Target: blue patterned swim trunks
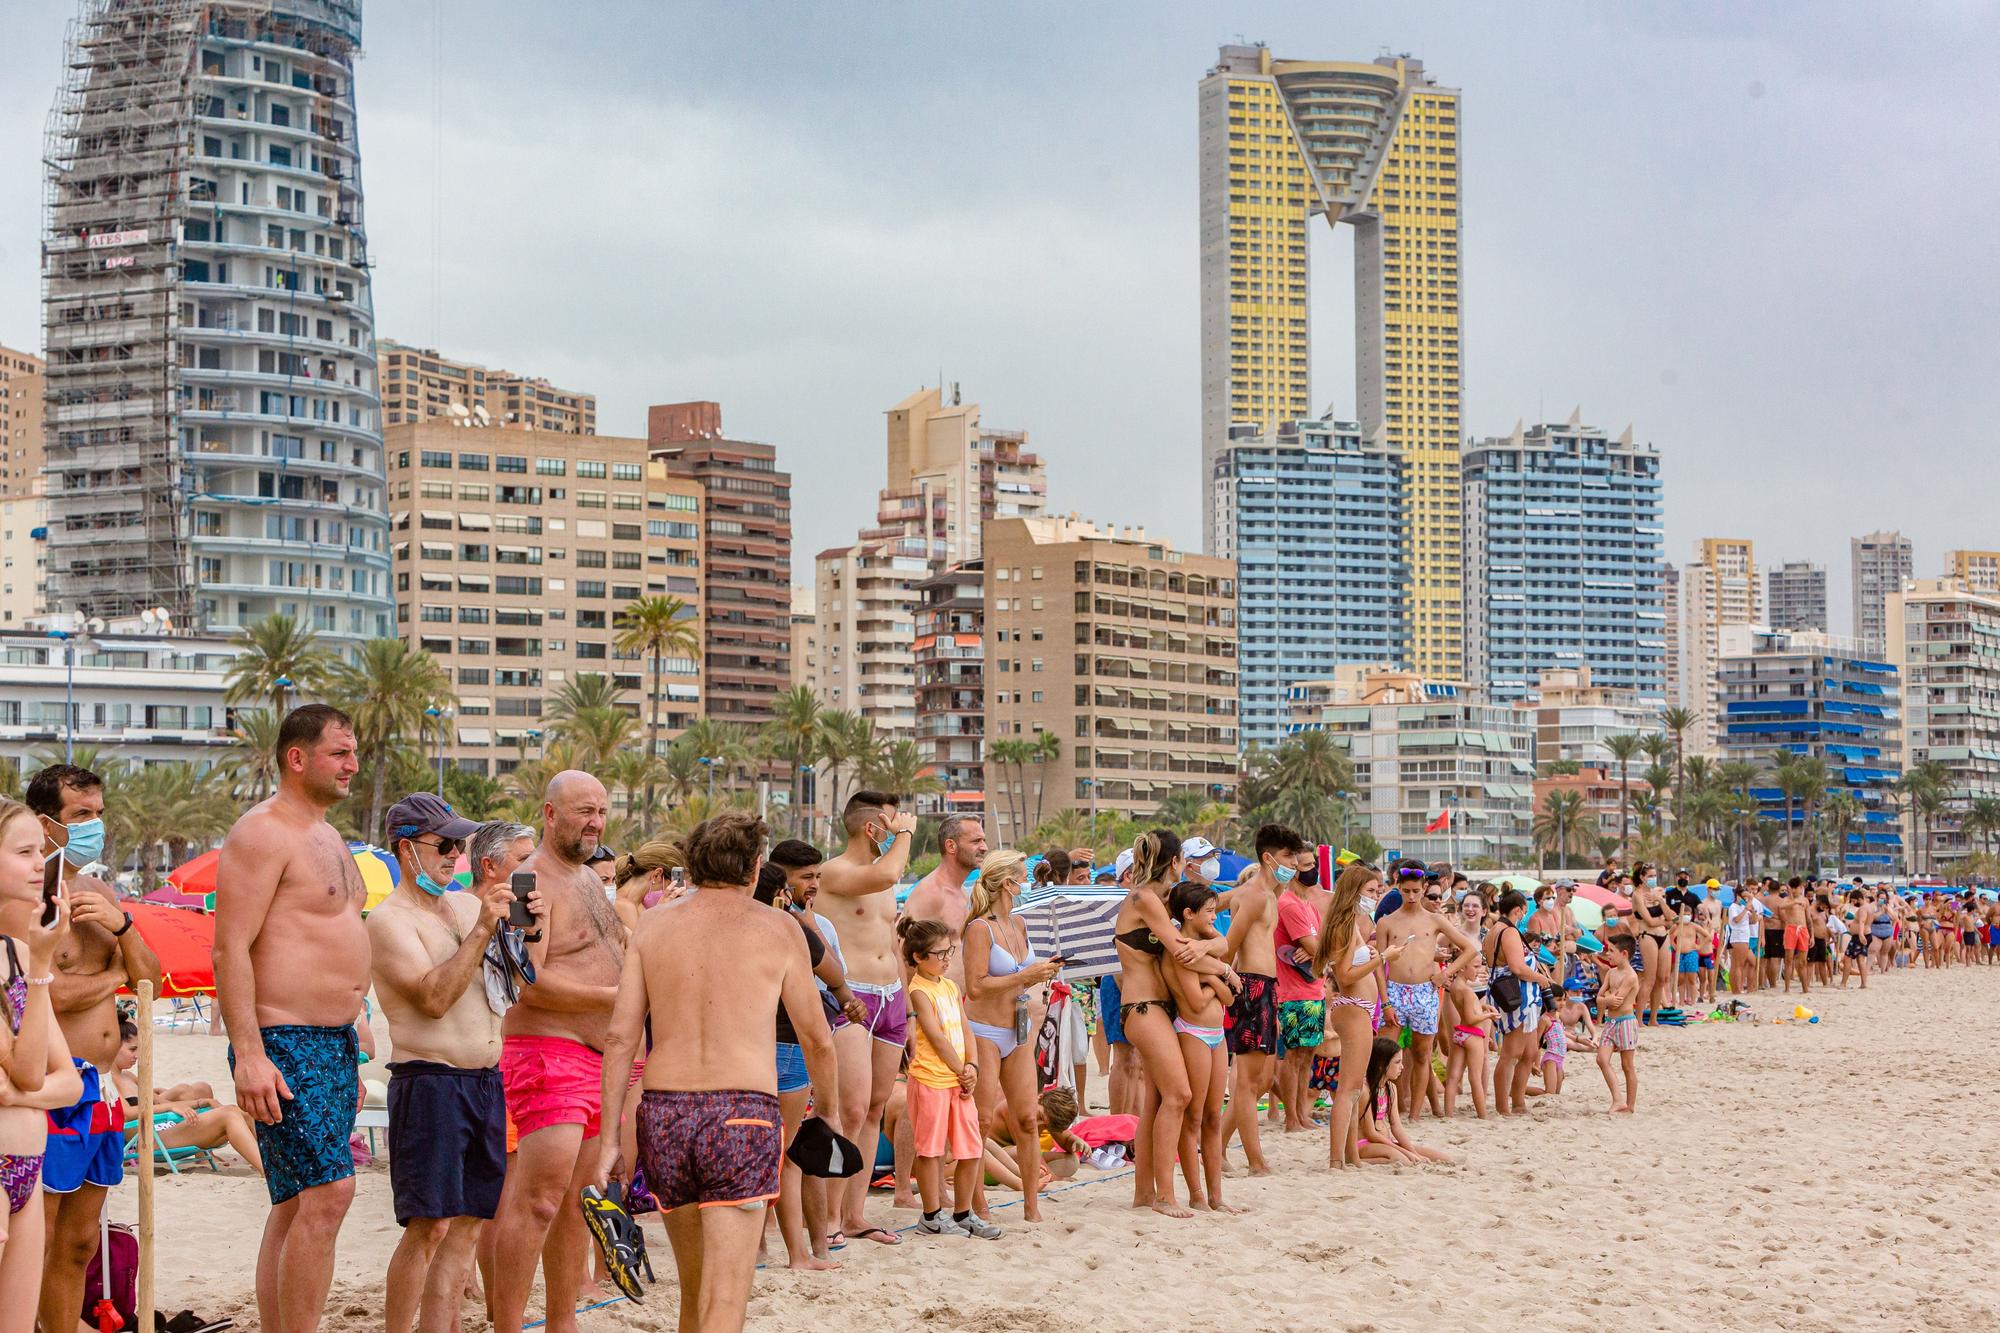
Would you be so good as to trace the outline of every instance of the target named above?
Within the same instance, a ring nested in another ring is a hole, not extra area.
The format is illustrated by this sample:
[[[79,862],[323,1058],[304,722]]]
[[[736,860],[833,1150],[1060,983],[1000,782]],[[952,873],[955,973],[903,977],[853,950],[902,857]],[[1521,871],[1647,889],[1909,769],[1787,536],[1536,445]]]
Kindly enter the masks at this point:
[[[280,1102],[282,1118],[278,1124],[255,1123],[255,1132],[264,1161],[267,1186],[273,1206],[284,1203],[304,1190],[351,1177],[355,1170],[349,1141],[354,1130],[359,1095],[357,1037],[353,1027],[284,1025],[260,1028],[265,1053],[278,1070],[292,1098]],[[233,1072],[236,1058],[232,1047],[228,1061]]]
[[[1439,1029],[1441,1003],[1437,987],[1429,981],[1412,984],[1390,980],[1387,984],[1388,1004],[1393,1007],[1405,1026],[1422,1035],[1436,1035]]]

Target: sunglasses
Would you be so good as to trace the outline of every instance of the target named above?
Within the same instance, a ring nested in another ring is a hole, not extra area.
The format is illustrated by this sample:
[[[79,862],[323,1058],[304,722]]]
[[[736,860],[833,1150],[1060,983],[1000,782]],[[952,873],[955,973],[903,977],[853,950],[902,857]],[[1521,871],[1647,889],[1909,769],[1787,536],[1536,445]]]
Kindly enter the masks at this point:
[[[1430,893],[1423,896],[1425,901],[1431,903],[1439,903],[1443,901],[1442,894]]]
[[[1420,879],[1425,876],[1426,870],[1410,867],[1397,870],[1396,879]]]
[[[441,839],[434,843],[424,842],[414,838],[410,840],[416,845],[434,849],[441,855],[449,856],[457,854],[461,850],[462,844],[459,840]]]

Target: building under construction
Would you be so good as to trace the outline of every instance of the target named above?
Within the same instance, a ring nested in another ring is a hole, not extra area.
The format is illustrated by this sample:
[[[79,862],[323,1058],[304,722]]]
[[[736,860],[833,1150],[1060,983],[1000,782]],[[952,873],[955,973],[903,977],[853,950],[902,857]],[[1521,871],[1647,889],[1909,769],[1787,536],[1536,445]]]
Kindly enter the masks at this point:
[[[361,0],[83,0],[66,42],[62,83],[46,129],[47,223],[43,260],[47,368],[48,604],[51,611],[109,618],[163,607],[178,627],[228,629],[284,612],[337,639],[390,635],[392,611],[374,329],[352,74],[361,36]]]

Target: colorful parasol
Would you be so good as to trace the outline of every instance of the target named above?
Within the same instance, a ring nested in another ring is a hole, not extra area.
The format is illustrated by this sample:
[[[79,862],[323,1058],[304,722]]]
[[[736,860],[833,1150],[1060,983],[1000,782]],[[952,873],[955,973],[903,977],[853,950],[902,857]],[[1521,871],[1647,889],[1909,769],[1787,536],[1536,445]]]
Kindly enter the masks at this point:
[[[1620,912],[1629,912],[1632,908],[1632,903],[1628,898],[1615,894],[1594,884],[1585,884],[1577,887],[1572,905],[1573,910],[1576,900],[1588,901],[1602,908],[1614,909]]]
[[[372,910],[393,891],[400,879],[400,872],[395,858],[388,852],[367,843],[349,843],[349,849],[355,860],[366,890],[364,911]]]
[[[205,912],[141,901],[122,904],[133,918],[133,926],[158,958],[163,972],[159,995],[166,999],[215,991],[213,959],[214,941],[214,918]]]
[[[220,849],[211,849],[195,857],[188,862],[168,872],[166,882],[181,894],[196,898],[215,892]]]
[[[355,860],[367,893],[363,910],[371,910],[394,889],[400,877],[396,861],[390,853],[366,843],[350,842],[348,847]],[[219,850],[210,850],[169,872],[167,878],[168,886],[185,900],[201,900],[213,911]]]

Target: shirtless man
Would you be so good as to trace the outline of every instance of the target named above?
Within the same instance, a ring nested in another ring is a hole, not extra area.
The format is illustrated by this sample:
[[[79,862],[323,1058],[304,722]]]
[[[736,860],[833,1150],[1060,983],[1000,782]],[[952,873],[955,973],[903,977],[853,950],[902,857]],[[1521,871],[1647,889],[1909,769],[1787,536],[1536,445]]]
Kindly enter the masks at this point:
[[[1297,877],[1299,856],[1311,850],[1302,838],[1284,825],[1266,824],[1255,835],[1256,870],[1222,897],[1230,918],[1225,958],[1241,976],[1244,986],[1229,1010],[1228,1047],[1233,1059],[1229,1120],[1224,1132],[1224,1151],[1231,1136],[1240,1134],[1251,1175],[1266,1175],[1271,1171],[1262,1148],[1256,1103],[1275,1083],[1277,1042],[1277,962],[1275,940],[1280,896]]]
[[[839,935],[850,986],[868,1010],[868,1021],[843,1028],[839,1041],[870,1041],[869,1080],[865,1087],[842,1086],[840,1130],[857,1144],[876,1144],[884,1108],[895,1085],[908,1032],[908,1016],[895,934],[896,906],[893,890],[907,867],[916,822],[914,815],[898,811],[898,798],[880,791],[856,791],[845,804],[843,819],[848,845],[823,867],[820,898]],[[837,1194],[843,1203],[840,1225],[844,1235],[890,1245],[901,1243],[897,1234],[866,1223],[864,1211],[871,1172],[862,1171],[839,1186],[830,1184],[829,1206]]]
[[[346,796],[359,766],[353,725],[344,712],[312,703],[291,711],[281,723],[276,744],[278,792],[239,818],[222,845],[218,866],[214,961],[220,1011],[226,1020],[237,1104],[254,1120],[272,1207],[264,1229],[255,1282],[260,1327],[275,1333],[314,1333],[330,1288],[338,1229],[353,1197],[353,1160],[349,1145],[359,1100],[357,1019],[369,983],[370,951],[361,911],[367,893],[352,855],[325,813]]]
[[[414,1325],[429,1333],[453,1331],[481,1222],[496,1212],[506,1168],[504,1094],[499,1069],[501,1019],[488,1004],[482,974],[484,950],[507,915],[512,895],[506,882],[485,884],[478,893],[447,893],[458,853],[480,828],[432,794],[420,793],[397,802],[387,813],[386,829],[402,875],[395,890],[367,917],[373,981],[396,1054],[388,1087],[390,1176],[395,1215],[404,1232],[389,1263],[384,1308],[386,1333],[409,1333]]]
[[[1442,968],[1453,975],[1477,947],[1448,917],[1425,903],[1427,895],[1443,896],[1435,883],[1425,883],[1421,891],[1407,886],[1401,906],[1376,924],[1376,943],[1386,955],[1390,945],[1403,944],[1403,951],[1384,967],[1388,1007],[1411,1036],[1401,1080],[1402,1105],[1409,1120],[1419,1119],[1426,1099],[1413,1094],[1425,1088],[1431,1075],[1431,1052],[1439,1026],[1441,998],[1437,983],[1440,974],[1439,936],[1456,951]],[[1416,1071],[1423,1071],[1426,1084],[1416,1084]],[[1398,883],[1411,887],[1411,878],[1402,876]]]
[[[684,843],[689,875],[699,890],[670,911],[642,915],[623,966],[602,1072],[601,1097],[608,1103],[624,1095],[648,1016],[653,1037],[637,1113],[639,1157],[665,1219],[679,1274],[681,1333],[735,1333],[744,1323],[766,1203],[780,1193],[781,1131],[774,1060],[775,1016],[781,1005],[797,1033],[812,1086],[837,1103],[837,1066],[804,935],[783,913],[753,901],[767,827],[747,811],[730,811],[699,824]],[[620,1171],[618,1138],[605,1134],[590,1174],[600,1187]]]
[[[916,919],[937,920],[946,925],[953,945],[957,945],[963,933],[968,910],[967,878],[980,866],[989,846],[981,822],[972,815],[957,814],[946,817],[939,826],[940,864],[914,886],[903,907],[903,915]],[[946,974],[963,993],[965,984],[962,952],[954,952]]]
[[[68,932],[58,944],[50,999],[83,1087],[74,1106],[48,1112],[50,1132],[42,1171],[47,1232],[39,1314],[43,1328],[68,1332],[84,1302],[84,1272],[99,1243],[99,1220],[107,1190],[123,1181],[122,1104],[109,1076],[121,1048],[115,992],[144,980],[160,984],[160,965],[107,884],[77,872],[99,860],[104,850],[103,781],[88,769],[53,763],[37,771],[25,789],[25,801],[44,831],[44,856],[61,850],[71,910]]]
[[[1813,939],[1808,921],[1808,893],[1803,880],[1795,876],[1779,892],[1778,918],[1782,925],[1782,942],[1785,956],[1783,989],[1788,992],[1795,977],[1803,994],[1809,993],[1810,984],[1806,958]]]
[[[520,1333],[538,1252],[543,1262],[546,1327],[558,1333],[574,1333],[577,1294],[584,1281],[589,1238],[576,1197],[596,1169],[603,1053],[624,954],[623,929],[590,861],[608,816],[608,798],[602,783],[588,773],[567,769],[551,779],[545,793],[543,841],[516,871],[535,873],[542,907],[535,978],[503,1018],[500,1070],[518,1137],[515,1184],[495,1221],[494,1324],[499,1333]],[[616,1144],[616,1123],[604,1139]]]

